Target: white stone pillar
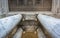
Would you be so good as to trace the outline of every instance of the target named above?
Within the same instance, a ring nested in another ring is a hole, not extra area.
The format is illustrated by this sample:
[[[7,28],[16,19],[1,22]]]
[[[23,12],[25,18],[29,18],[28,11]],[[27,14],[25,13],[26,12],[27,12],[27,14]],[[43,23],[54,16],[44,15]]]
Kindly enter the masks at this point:
[[[60,0],[58,0],[58,13],[60,13]]]
[[[57,12],[57,10],[59,6],[59,0],[52,0],[52,12],[56,14]]]
[[[2,2],[1,1],[3,0],[0,0],[0,15],[2,12]]]
[[[7,13],[9,11],[8,6],[8,0],[2,0],[2,11],[3,13]]]
[[[3,16],[2,9],[2,0],[0,0],[0,18],[4,17]]]
[[[52,0],[52,12],[55,13],[55,0]]]

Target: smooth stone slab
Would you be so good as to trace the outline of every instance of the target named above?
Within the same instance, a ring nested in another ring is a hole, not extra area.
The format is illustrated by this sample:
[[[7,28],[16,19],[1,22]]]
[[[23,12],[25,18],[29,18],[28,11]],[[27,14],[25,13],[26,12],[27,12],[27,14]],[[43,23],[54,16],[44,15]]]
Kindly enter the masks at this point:
[[[60,19],[49,16],[40,14],[39,13],[38,18],[39,20],[43,26],[44,27],[45,27],[48,32],[52,35],[52,38],[60,38]]]
[[[0,21],[0,38],[4,38],[14,27],[18,24],[18,21],[19,23],[22,17],[19,13],[18,15],[10,16],[5,18],[1,18]]]

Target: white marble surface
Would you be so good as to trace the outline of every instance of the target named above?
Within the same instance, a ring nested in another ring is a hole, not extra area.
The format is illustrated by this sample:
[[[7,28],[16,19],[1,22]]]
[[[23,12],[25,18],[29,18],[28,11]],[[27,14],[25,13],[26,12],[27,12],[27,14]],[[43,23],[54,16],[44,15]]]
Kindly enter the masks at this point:
[[[52,36],[52,38],[60,38],[60,19],[55,18],[50,16],[40,14],[39,13],[38,18],[41,23]]]
[[[22,17],[19,13],[18,15],[10,16],[5,18],[1,18],[0,21],[0,38],[4,38],[4,36],[8,34],[18,23],[21,19]]]

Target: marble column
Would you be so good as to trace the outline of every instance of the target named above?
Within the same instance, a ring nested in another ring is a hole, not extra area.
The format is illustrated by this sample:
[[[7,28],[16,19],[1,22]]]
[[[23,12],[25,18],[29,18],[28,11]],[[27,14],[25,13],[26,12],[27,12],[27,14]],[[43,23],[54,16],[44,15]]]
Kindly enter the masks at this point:
[[[2,13],[7,13],[9,11],[8,6],[8,0],[2,0]]]
[[[2,12],[2,2],[1,1],[3,0],[0,0],[0,15]]]
[[[57,10],[59,6],[59,0],[52,0],[52,11],[55,15],[57,12]]]

